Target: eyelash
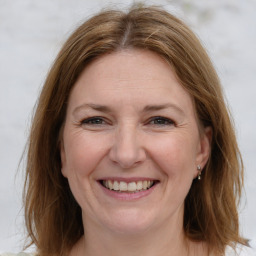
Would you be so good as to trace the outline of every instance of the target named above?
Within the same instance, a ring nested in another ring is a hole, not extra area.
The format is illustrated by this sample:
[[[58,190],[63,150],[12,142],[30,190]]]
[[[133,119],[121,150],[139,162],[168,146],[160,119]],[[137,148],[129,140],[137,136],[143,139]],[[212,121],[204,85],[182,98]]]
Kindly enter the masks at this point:
[[[103,122],[106,123],[103,118],[99,117],[95,116],[97,117],[92,117],[82,120],[81,122],[82,126],[83,124],[88,125],[103,125],[102,121]],[[100,121],[101,123],[98,122]]]
[[[149,121],[149,123],[157,121],[161,121],[157,123],[152,123],[152,125],[163,126],[169,125],[173,125],[175,124],[174,121],[168,118],[163,117],[159,116],[158,116],[151,118]]]
[[[149,119],[149,121],[145,124],[148,124],[156,126],[162,126],[175,125],[175,122],[172,120],[171,119],[159,116],[157,116]],[[101,117],[99,117],[95,116],[97,117],[92,117],[82,120],[81,123],[83,125],[103,125],[108,123]]]

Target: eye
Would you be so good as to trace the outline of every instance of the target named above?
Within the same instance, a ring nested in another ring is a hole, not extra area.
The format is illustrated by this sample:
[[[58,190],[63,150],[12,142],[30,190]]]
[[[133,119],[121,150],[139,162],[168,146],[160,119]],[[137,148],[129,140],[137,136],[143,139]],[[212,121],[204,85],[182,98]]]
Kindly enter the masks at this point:
[[[102,125],[106,124],[106,123],[103,118],[99,117],[92,117],[85,119],[81,121],[81,124],[84,125]]]
[[[157,116],[159,117],[153,117],[149,120],[149,124],[154,125],[163,126],[170,125],[174,125],[174,121],[171,120],[171,119],[163,117]]]

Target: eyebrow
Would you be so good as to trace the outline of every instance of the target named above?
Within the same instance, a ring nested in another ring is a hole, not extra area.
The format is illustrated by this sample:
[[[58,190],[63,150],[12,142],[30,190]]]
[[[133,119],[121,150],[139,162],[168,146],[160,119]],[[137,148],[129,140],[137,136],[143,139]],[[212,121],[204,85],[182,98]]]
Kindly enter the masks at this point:
[[[74,109],[73,114],[74,115],[81,110],[85,109],[89,109],[87,108],[95,110],[102,112],[108,113],[112,111],[111,110],[109,107],[102,105],[95,104],[89,103],[87,104],[83,104],[79,106]]]
[[[86,103],[79,106],[74,109],[73,114],[74,115],[81,110],[86,109],[92,109],[101,112],[108,113],[113,112],[110,107],[103,105],[96,104],[90,103]],[[142,112],[150,112],[157,111],[169,108],[172,108],[184,115],[184,111],[178,106],[174,104],[170,103],[166,103],[168,104],[154,105],[147,105],[143,108]]]
[[[184,111],[178,106],[172,103],[166,103],[168,104],[156,105],[148,105],[144,107],[143,112],[147,112],[156,111],[169,108],[173,108],[174,109],[182,114],[184,114]]]

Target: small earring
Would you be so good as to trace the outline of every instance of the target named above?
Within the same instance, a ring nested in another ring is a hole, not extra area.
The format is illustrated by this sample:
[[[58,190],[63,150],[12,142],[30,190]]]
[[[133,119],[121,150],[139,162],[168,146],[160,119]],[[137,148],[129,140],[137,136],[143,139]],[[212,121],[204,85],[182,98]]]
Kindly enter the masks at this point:
[[[197,167],[198,173],[198,177],[197,175],[198,180],[201,180],[201,166],[199,164]]]

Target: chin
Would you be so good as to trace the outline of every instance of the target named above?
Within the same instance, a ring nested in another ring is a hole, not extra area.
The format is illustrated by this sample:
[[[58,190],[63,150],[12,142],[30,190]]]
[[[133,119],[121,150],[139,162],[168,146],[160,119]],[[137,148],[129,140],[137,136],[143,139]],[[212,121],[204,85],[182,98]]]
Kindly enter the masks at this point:
[[[155,222],[153,216],[149,215],[149,213],[142,212],[136,209],[130,209],[128,210],[121,210],[117,211],[106,220],[101,223],[107,228],[112,231],[117,233],[129,235],[133,235],[143,233],[151,228]]]

